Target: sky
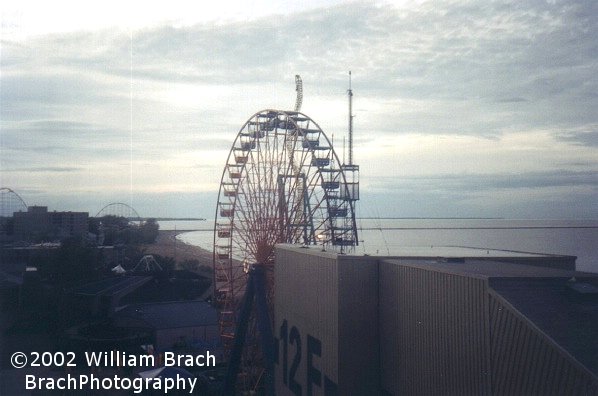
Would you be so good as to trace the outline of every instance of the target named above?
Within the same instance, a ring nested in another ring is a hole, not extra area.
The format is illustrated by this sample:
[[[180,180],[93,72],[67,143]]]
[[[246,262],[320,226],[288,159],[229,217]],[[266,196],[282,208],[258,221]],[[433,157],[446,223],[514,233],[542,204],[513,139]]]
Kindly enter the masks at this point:
[[[174,1],[130,4],[120,1],[85,2],[56,0],[50,1],[4,1],[1,6],[0,85],[0,186],[14,189],[29,205],[46,205],[51,210],[87,211],[93,215],[110,202],[130,203],[143,217],[214,217],[222,169],[236,135],[251,115],[264,108],[292,109],[295,101],[294,75],[301,74],[304,90],[302,111],[316,121],[329,137],[334,136],[337,153],[348,128],[348,70],[353,71],[355,160],[360,166],[361,198],[357,210],[362,217],[472,217],[598,219],[598,2],[592,1],[323,1],[230,1],[210,2]]]

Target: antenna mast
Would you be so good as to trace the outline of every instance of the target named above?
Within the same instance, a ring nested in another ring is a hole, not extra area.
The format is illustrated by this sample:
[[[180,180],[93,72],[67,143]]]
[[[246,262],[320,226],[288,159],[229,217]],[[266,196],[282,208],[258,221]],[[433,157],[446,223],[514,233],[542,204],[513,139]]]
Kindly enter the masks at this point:
[[[351,82],[351,71],[349,71],[349,88],[347,92],[349,101],[349,114],[348,119],[349,123],[348,128],[348,162],[346,165],[343,158],[343,164],[341,167],[344,173],[344,185],[341,197],[351,205],[351,207],[355,207],[356,203],[359,199],[359,165],[355,165],[353,162],[353,122],[352,101],[353,95]],[[356,227],[355,211],[354,210],[352,218],[347,220],[346,228],[347,227],[351,226]],[[344,158],[344,143],[343,145],[343,156]]]
[[[351,71],[349,71],[349,88],[347,92],[349,100],[349,119],[348,142],[348,164],[353,166],[353,124],[352,103],[352,98],[353,96],[351,84]]]

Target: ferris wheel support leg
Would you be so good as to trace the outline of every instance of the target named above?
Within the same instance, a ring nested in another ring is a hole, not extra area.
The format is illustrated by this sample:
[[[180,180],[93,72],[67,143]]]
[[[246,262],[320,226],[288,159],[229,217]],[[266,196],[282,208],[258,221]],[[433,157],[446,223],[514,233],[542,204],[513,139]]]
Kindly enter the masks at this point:
[[[274,386],[274,340],[267,301],[267,284],[265,270],[261,267],[257,265],[250,274],[254,277],[256,305],[258,324],[264,357],[266,395],[275,395]]]
[[[235,333],[234,343],[227,369],[222,394],[224,396],[231,396],[235,395],[235,391],[240,362],[247,331],[251,311],[253,303],[255,288],[253,278],[249,276],[244,297],[239,316],[237,327]]]
[[[264,270],[261,266],[253,266],[249,272],[246,290],[240,312],[238,324],[236,330],[234,343],[226,373],[222,395],[227,396],[235,394],[235,386],[247,330],[254,297],[256,301],[257,321],[259,331],[262,345],[262,350],[264,354],[266,395],[274,395],[274,340],[269,316],[266,296],[267,292],[266,287],[266,276]]]

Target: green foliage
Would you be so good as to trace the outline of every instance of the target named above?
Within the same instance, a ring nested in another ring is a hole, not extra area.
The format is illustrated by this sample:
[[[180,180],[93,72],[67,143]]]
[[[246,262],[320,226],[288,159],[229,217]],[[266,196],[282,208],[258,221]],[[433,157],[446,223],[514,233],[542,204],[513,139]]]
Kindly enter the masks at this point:
[[[188,259],[179,263],[179,270],[191,271],[196,273],[203,274],[203,276],[211,276],[213,272],[212,266],[206,265],[201,265],[199,260],[195,259]]]
[[[154,254],[153,256],[156,261],[162,268],[165,272],[169,273],[173,271],[175,267],[176,262],[174,258],[173,257],[165,256]]]
[[[108,215],[100,218],[90,218],[88,225],[89,231],[97,235],[103,235],[103,245],[134,244],[149,244],[154,243],[158,235],[159,229],[159,225],[155,219],[151,218],[140,224],[129,222],[126,218],[112,215]]]
[[[159,232],[159,225],[155,218],[149,218],[144,222],[140,225],[139,229],[140,233],[140,236],[142,243],[146,243],[150,244],[155,242]]]
[[[93,281],[99,278],[103,261],[102,254],[98,249],[88,246],[79,239],[65,239],[57,250],[47,263],[40,268],[43,275],[57,284],[63,287],[71,287]]]
[[[198,271],[201,272],[209,274],[212,274],[213,272],[213,267],[208,265],[202,265],[198,267]]]
[[[100,218],[100,222],[104,227],[109,228],[124,229],[129,227],[129,220],[124,217],[120,216],[111,215],[107,215]]]
[[[89,217],[88,220],[88,232],[98,235],[99,233],[99,228],[100,222],[98,218],[94,217]]]
[[[14,233],[14,218],[12,217],[1,217],[0,220],[0,233],[4,233],[7,235],[13,235]]]
[[[183,270],[192,271],[197,271],[199,267],[200,263],[197,259],[187,259],[180,263],[179,264],[179,268]]]

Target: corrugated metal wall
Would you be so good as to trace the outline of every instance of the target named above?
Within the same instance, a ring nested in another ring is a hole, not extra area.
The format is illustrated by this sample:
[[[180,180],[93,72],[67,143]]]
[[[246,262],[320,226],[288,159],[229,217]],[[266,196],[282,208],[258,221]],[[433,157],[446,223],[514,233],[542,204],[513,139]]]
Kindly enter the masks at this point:
[[[334,384],[338,384],[338,272],[336,256],[332,254],[307,254],[291,250],[277,248],[276,253],[275,284],[275,320],[274,335],[278,340],[278,361],[275,374],[277,396],[299,394],[306,395],[308,383],[307,376],[307,339],[308,335],[320,341],[321,348],[319,356],[312,356],[312,364],[322,375],[320,379],[323,386],[324,375]],[[323,394],[318,390],[323,387],[312,386],[313,394]],[[287,350],[286,367],[284,361],[283,352],[285,342]],[[297,344],[301,344],[298,350]]]
[[[598,395],[598,385],[590,373],[578,364],[556,345],[536,329],[511,307],[509,303],[496,293],[491,290],[490,295],[490,316],[492,384],[492,394],[497,395]]]
[[[368,395],[377,394],[380,385],[378,313],[378,259],[371,257],[338,256],[339,284],[339,311],[338,315],[339,331],[339,395]]]
[[[488,286],[487,279],[451,274],[405,265],[409,260],[395,261],[381,261],[379,272],[381,365],[382,387],[389,393],[395,395],[485,395],[598,395],[598,385],[594,376],[520,314],[503,298]]]
[[[294,394],[313,395],[368,395],[377,394],[380,386],[379,375],[378,294],[377,290],[378,276],[378,260],[373,257],[369,258],[349,256],[338,256],[312,249],[288,248],[277,248],[277,259],[275,273],[275,335],[279,340],[279,362],[276,369],[276,387],[278,395]],[[285,372],[282,346],[287,343],[287,367]],[[298,362],[291,387],[291,368],[295,358]],[[297,338],[301,343],[301,354],[297,354]],[[292,343],[289,335],[292,328],[296,329]]]
[[[392,395],[598,395],[598,384],[594,376],[539,330],[488,285],[488,278],[482,275],[462,275],[448,273],[432,263],[427,268],[425,260],[393,259],[341,256],[298,248],[277,248],[275,315],[274,335],[278,340],[278,362],[276,370],[277,395],[376,394],[381,390]],[[281,353],[285,343],[287,348],[286,367]]]
[[[395,395],[481,395],[489,393],[489,378],[488,299],[485,290],[485,280],[432,271],[400,265],[395,261],[381,261],[379,271],[380,315],[382,386],[385,391]]]

